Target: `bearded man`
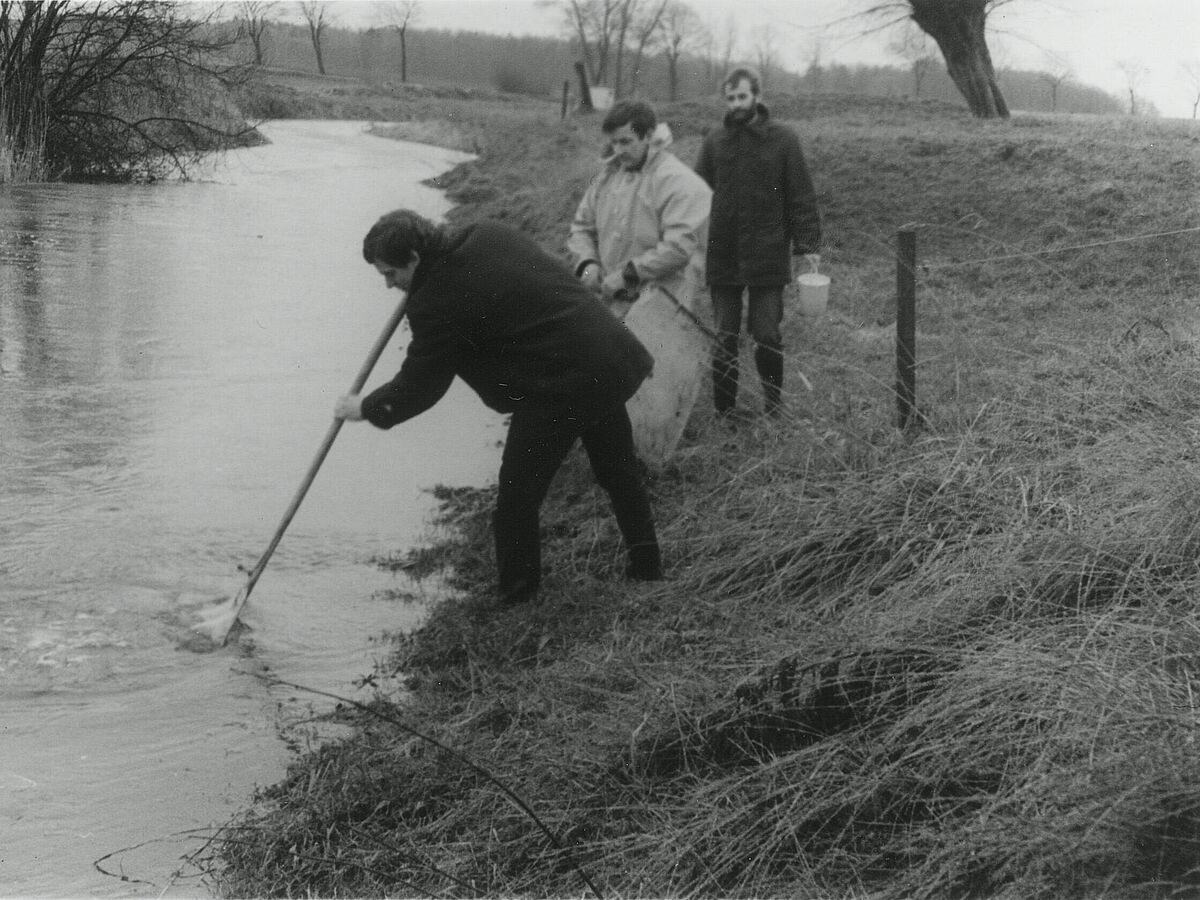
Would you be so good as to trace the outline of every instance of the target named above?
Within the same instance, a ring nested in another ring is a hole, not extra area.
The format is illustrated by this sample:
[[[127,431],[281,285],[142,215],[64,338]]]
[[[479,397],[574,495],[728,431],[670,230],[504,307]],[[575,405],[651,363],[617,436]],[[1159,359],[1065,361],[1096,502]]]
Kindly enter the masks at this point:
[[[782,407],[783,365],[782,315],[784,287],[793,279],[792,255],[803,257],[814,271],[820,261],[821,223],[814,190],[798,137],[792,130],[772,120],[762,100],[759,74],[748,68],[734,68],[721,84],[727,110],[722,127],[710,131],[702,146],[695,170],[714,191],[705,261],[718,336],[712,360],[714,403],[718,415],[725,415],[735,408],[739,382],[738,351],[745,294],[749,331],[755,343],[754,357],[768,416],[779,416]]]

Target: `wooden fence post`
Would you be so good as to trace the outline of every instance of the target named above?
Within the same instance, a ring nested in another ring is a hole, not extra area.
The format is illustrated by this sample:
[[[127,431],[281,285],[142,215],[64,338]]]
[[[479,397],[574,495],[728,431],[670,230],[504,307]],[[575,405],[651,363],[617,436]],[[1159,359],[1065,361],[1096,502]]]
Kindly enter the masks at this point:
[[[562,93],[561,110],[560,119],[565,120],[567,118],[570,90],[570,84],[569,80],[564,80],[563,84]]]
[[[896,361],[897,365],[896,391],[899,429],[906,429],[912,420],[916,404],[915,374],[916,362],[915,348],[916,294],[915,274],[916,270],[916,231],[911,227],[902,227],[897,234],[897,271]]]
[[[588,112],[594,111],[594,106],[589,84],[585,68],[583,62],[577,62],[574,64],[580,86],[580,106],[583,111]]]

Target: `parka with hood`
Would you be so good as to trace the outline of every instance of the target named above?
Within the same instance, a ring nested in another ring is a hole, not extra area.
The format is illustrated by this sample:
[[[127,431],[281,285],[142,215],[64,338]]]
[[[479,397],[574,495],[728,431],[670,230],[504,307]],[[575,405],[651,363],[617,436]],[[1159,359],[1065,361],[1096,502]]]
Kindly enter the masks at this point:
[[[767,108],[759,102],[754,119],[743,125],[727,114],[722,127],[710,132],[703,143],[695,170],[714,191],[707,245],[707,284],[716,285],[779,286],[792,281],[791,256],[819,252],[821,229],[819,213],[812,181],[796,133],[771,120]]]
[[[577,272],[588,262],[598,262],[605,272],[615,272],[632,263],[640,282],[656,282],[680,298],[690,294],[690,285],[701,281],[712,192],[700,177],[667,149],[672,140],[669,129],[661,122],[653,135],[644,163],[636,170],[627,170],[614,161],[608,161],[586,190],[573,219],[567,246],[574,258]]]

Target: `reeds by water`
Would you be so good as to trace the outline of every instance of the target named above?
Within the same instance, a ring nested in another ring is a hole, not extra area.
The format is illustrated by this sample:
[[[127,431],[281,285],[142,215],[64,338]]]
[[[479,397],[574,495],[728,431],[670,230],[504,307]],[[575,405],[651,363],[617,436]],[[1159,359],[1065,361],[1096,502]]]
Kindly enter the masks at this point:
[[[617,896],[1062,897],[1184,895],[1200,883],[1200,768],[1195,764],[1200,703],[1200,632],[1194,610],[1200,579],[1200,472],[1191,447],[1200,418],[1196,346],[1164,338],[1097,349],[1086,399],[1039,412],[1036,399],[994,403],[966,434],[929,432],[858,459],[799,419],[778,430],[751,419],[733,434],[717,422],[698,422],[691,449],[655,483],[672,581],[632,592],[614,582],[616,540],[581,461],[573,463],[547,516],[551,600],[546,607],[512,612],[491,608],[485,552],[488,492],[445,494],[456,535],[444,549],[468,593],[435,609],[427,625],[400,645],[394,665],[410,675],[416,695],[398,713],[428,724],[526,797],[605,892]],[[318,857],[291,890],[388,892],[402,883],[453,896],[581,894],[564,851],[552,848],[494,791],[440,753],[374,723],[361,743],[324,750],[274,794],[275,811],[251,826]]]
[[[6,106],[5,89],[0,85],[0,184],[37,182],[45,180],[47,175],[44,154],[47,124],[44,115],[39,115],[35,109],[27,108],[19,115],[13,115],[13,108]]]

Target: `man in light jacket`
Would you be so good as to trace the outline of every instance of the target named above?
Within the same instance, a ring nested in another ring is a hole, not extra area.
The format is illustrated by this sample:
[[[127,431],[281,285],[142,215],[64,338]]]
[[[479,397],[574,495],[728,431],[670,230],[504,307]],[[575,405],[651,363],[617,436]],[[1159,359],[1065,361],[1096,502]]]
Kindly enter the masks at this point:
[[[714,404],[719,415],[733,410],[738,392],[738,351],[744,293],[748,302],[747,323],[755,345],[755,361],[763,391],[766,412],[772,416],[780,413],[783,378],[783,344],[781,330],[784,287],[793,279],[792,255],[802,256],[814,270],[820,260],[821,225],[813,185],[796,133],[771,119],[767,108],[760,101],[760,78],[752,69],[738,68],[730,72],[722,84],[727,110],[722,127],[712,130],[703,143],[696,170],[714,192],[706,265],[719,339],[713,358]]]
[[[599,174],[592,180],[578,207],[571,226],[567,247],[575,259],[575,272],[585,285],[601,294],[615,314],[622,318],[640,287],[648,283],[659,284],[690,309],[692,292],[700,279],[712,193],[702,179],[666,149],[671,140],[669,128],[659,124],[652,108],[643,101],[620,101],[609,110],[600,127],[612,150]]]

